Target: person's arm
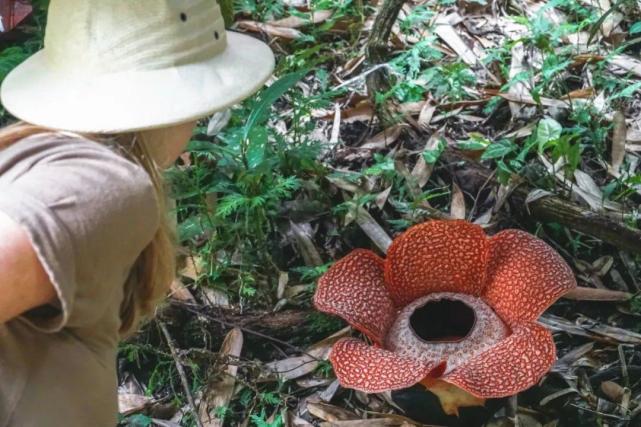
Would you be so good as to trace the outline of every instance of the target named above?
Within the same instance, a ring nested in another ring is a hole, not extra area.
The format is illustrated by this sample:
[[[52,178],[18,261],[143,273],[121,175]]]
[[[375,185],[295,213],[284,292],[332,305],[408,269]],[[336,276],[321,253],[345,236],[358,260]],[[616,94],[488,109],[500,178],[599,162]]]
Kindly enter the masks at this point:
[[[25,230],[4,213],[0,212],[0,325],[8,321],[28,310],[54,301],[56,297],[56,292],[48,276],[40,262]]]

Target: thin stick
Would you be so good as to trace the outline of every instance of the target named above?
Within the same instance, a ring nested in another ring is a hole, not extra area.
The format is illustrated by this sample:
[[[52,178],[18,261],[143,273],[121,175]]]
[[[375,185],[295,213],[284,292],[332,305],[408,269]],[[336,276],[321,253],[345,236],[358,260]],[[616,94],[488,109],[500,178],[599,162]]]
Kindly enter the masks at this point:
[[[166,340],[169,347],[177,369],[185,393],[190,407],[193,413],[196,423],[198,427],[204,427],[201,420],[192,395],[189,386],[185,372],[176,350],[174,342],[165,325],[162,321],[158,320],[157,322]]]
[[[245,327],[236,323],[227,321],[221,319],[200,311],[191,308],[186,304],[179,301],[171,301],[171,303],[181,306],[186,310],[194,314],[202,316],[209,320],[219,323],[224,327],[228,327],[232,328],[236,327],[240,329],[244,332],[282,345],[308,356],[317,361],[322,360],[310,354],[300,347],[279,339]]]

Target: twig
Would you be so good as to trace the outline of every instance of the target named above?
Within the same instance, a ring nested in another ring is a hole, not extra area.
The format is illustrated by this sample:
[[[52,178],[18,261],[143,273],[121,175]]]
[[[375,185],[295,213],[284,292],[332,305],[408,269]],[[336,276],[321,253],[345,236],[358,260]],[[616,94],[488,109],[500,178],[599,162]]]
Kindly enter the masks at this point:
[[[165,324],[160,319],[157,322],[166,340],[169,347],[177,369],[189,405],[193,413],[196,423],[198,427],[204,427],[193,398],[189,386],[184,369],[177,353],[174,342],[167,329]]]
[[[245,327],[235,323],[223,320],[197,310],[191,308],[187,305],[178,301],[171,301],[172,304],[179,305],[191,313],[202,316],[210,320],[218,323],[225,327],[233,328],[235,327],[240,329],[244,332],[280,344],[300,353],[308,356],[319,362],[321,360],[310,354],[300,347],[279,339]]]

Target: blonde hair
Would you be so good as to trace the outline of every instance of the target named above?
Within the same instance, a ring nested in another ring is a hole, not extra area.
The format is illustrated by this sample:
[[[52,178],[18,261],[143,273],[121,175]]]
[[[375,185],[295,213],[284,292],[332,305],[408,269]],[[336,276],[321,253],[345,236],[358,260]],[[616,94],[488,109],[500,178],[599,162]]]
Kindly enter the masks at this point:
[[[123,339],[135,332],[141,320],[152,316],[156,305],[165,297],[175,276],[175,235],[167,217],[165,183],[157,165],[150,155],[149,145],[154,141],[148,141],[145,132],[126,132],[128,133],[106,134],[76,133],[81,136],[99,143],[117,147],[120,154],[144,168],[153,182],[163,219],[151,242],[146,246],[137,259],[130,272],[124,287],[124,297],[120,307],[120,317],[121,321],[120,334]],[[20,121],[0,129],[0,149],[29,136],[41,133],[57,132],[56,130]]]

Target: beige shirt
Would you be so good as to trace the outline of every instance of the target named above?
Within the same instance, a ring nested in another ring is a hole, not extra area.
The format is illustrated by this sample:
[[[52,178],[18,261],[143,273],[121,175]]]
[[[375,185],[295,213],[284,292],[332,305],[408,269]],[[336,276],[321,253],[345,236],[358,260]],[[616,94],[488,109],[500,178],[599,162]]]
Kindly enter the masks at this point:
[[[123,287],[131,267],[139,254],[152,238],[158,226],[159,214],[151,180],[141,167],[125,159],[106,146],[68,134],[48,133],[25,138],[0,151],[0,210],[10,216],[27,230],[41,262],[50,276],[58,294],[57,309],[44,318],[40,307],[0,326],[0,427],[63,427],[114,426],[117,420],[117,388],[116,357],[120,323],[119,308],[123,295]]]

